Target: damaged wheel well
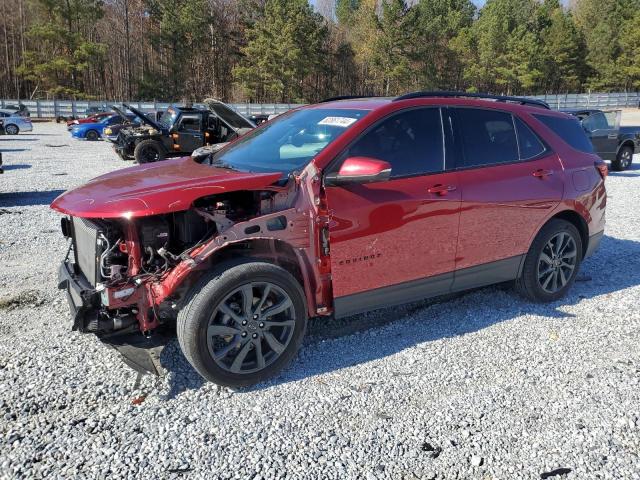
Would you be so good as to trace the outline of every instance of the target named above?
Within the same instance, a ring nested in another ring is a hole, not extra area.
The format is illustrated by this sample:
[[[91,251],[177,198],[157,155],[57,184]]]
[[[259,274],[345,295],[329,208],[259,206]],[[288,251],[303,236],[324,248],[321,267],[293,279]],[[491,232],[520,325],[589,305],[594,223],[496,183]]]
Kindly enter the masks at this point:
[[[230,260],[236,258],[254,258],[269,262],[280,266],[293,275],[303,288],[304,286],[304,277],[297,257],[293,248],[287,243],[283,241],[274,239],[253,239],[232,244],[216,253],[210,259],[211,265],[213,266],[222,261]]]
[[[198,273],[194,272],[191,276],[185,283],[189,287],[182,292],[185,293],[201,277],[204,272],[217,268],[221,265],[240,259],[255,259],[274,264],[280,266],[293,275],[308,296],[310,286],[303,273],[303,269],[293,247],[284,241],[275,239],[261,239],[251,239],[230,244],[211,255],[207,260],[207,266],[203,269],[198,269]]]

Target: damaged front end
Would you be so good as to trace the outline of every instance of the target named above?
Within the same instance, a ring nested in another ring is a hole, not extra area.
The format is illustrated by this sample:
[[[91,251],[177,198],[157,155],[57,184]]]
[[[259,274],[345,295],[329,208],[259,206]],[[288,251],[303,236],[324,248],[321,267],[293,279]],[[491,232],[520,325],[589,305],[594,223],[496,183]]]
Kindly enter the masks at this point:
[[[225,191],[197,198],[187,210],[173,211],[168,207],[176,203],[175,197],[166,201],[167,208],[156,208],[153,215],[132,216],[126,213],[116,218],[89,218],[71,215],[62,219],[62,231],[70,240],[69,251],[59,270],[59,287],[66,290],[73,319],[73,330],[96,334],[103,342],[117,349],[131,367],[140,372],[160,373],[160,350],[172,336],[176,317],[191,287],[202,275],[226,261],[240,257],[258,258],[283,265],[299,278],[306,295],[309,314],[313,316],[330,314],[331,296],[328,242],[322,242],[328,222],[318,176],[313,164],[309,164],[300,176],[291,176],[284,186],[270,185],[254,190]]]

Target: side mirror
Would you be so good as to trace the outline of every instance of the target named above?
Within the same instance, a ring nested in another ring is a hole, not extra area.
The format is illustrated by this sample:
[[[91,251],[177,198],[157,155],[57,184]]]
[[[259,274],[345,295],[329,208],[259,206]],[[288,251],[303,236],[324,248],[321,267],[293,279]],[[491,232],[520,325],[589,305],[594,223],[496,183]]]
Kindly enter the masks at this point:
[[[371,183],[385,181],[390,178],[391,170],[391,166],[388,162],[373,158],[367,157],[349,157],[343,163],[338,173],[329,174],[325,178],[325,185],[330,186]]]

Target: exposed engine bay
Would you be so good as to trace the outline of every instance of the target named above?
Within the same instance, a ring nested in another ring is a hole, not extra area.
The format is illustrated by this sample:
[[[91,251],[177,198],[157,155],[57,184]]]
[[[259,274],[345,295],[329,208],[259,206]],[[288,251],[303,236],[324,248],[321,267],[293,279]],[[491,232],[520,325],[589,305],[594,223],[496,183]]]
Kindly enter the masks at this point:
[[[283,255],[276,244],[279,237],[286,240],[288,244],[316,251],[309,234],[317,222],[293,206],[308,197],[301,194],[300,179],[291,178],[287,185],[267,190],[251,191],[241,190],[203,197],[195,201],[189,210],[132,219],[92,219],[69,217],[63,220],[65,235],[72,238],[69,256],[73,252],[73,263],[67,262],[79,277],[84,277],[89,284],[83,294],[87,308],[75,320],[74,329],[102,335],[139,331],[148,333],[165,323],[174,320],[181,301],[189,288],[197,278],[197,272],[212,268],[221,255],[242,255],[248,252],[255,256],[276,258]],[[299,252],[289,251],[287,259],[278,259],[292,264],[301,262],[306,268],[319,268],[318,264],[305,261]],[[308,285],[310,291],[317,290],[313,285]]]
[[[149,276],[160,277],[177,264],[186,259],[192,250],[214,236],[223,232],[235,223],[272,212],[275,205],[276,192],[251,192],[241,191],[200,199],[191,210],[142,218],[136,221],[141,250],[141,271],[135,279]],[[96,281],[108,287],[118,286],[128,276],[128,257],[124,234],[118,223],[100,220],[101,232],[98,238],[101,249],[99,260],[99,276]]]

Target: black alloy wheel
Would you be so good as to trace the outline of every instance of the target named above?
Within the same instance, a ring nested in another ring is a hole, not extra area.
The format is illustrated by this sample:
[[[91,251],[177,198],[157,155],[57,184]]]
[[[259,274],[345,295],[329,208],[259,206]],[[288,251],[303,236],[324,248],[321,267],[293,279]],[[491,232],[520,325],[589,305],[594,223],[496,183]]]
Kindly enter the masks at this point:
[[[256,384],[274,376],[290,363],[301,346],[307,323],[307,312],[305,296],[301,284],[291,273],[280,266],[255,259],[236,259],[218,264],[216,270],[204,275],[189,291],[178,314],[176,329],[179,342],[185,356],[194,368],[206,379],[222,385],[236,388]]]
[[[554,218],[541,228],[531,245],[522,265],[520,274],[515,283],[516,290],[525,297],[536,302],[552,302],[560,299],[565,296],[574,283],[582,260],[584,246],[580,232],[574,224],[564,219]]]
[[[543,248],[540,254],[538,264],[538,281],[541,288],[546,292],[553,294],[559,291],[566,286],[572,276],[576,266],[577,258],[577,247],[573,238],[567,232],[559,232],[550,239]]]
[[[272,364],[287,347],[292,339],[295,322],[295,311],[292,300],[284,290],[273,283],[262,282],[260,283],[248,283],[234,290],[220,303],[212,315],[207,328],[207,343],[210,354],[219,367],[234,374],[257,372]]]
[[[612,169],[618,171],[622,171],[627,169],[631,164],[633,160],[633,149],[628,146],[623,146],[618,153],[616,159],[612,163]]]

